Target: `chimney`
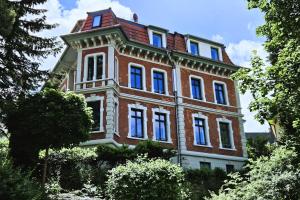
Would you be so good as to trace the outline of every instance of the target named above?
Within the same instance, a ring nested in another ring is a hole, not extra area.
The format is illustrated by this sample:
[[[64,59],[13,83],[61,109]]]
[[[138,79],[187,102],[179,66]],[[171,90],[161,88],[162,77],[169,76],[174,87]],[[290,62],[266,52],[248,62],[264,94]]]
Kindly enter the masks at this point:
[[[135,12],[133,15],[133,21],[136,23],[138,23],[138,16]]]

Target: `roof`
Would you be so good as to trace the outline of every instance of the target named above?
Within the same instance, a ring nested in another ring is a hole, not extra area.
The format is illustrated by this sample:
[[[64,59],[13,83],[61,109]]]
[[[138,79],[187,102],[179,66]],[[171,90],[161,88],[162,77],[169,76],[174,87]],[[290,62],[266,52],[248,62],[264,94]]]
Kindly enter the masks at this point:
[[[102,17],[101,27],[98,29],[102,29],[106,27],[110,27],[114,26],[119,25],[128,39],[144,44],[150,44],[148,33],[148,28],[152,28],[156,30],[160,30],[166,33],[167,39],[167,50],[173,50],[186,53],[187,51],[186,39],[190,37],[191,38],[195,38],[200,41],[218,46],[222,49],[223,63],[231,65],[234,65],[227,54],[225,50],[225,45],[211,40],[210,40],[187,34],[182,34],[177,32],[171,33],[166,29],[156,26],[151,25],[147,26],[139,23],[124,19],[116,17],[116,16],[110,7],[109,9],[92,12],[88,12],[88,17],[84,20],[79,20],[76,24],[71,33],[81,32],[85,32],[91,30],[95,30],[99,28],[92,28],[93,16],[97,15],[101,15]]]

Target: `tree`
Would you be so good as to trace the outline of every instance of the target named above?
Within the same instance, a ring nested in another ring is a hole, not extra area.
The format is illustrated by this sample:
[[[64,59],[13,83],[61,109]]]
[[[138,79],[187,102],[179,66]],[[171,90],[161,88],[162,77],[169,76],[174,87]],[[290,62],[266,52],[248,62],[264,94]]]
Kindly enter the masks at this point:
[[[48,149],[59,149],[63,147],[69,147],[84,141],[88,139],[92,123],[92,119],[91,110],[87,106],[83,96],[75,94],[70,92],[66,93],[53,89],[45,89],[39,93],[20,99],[10,110],[5,121],[7,127],[10,134],[10,154],[12,157],[14,164],[18,166],[32,166],[37,163],[38,155],[39,151],[45,149],[46,151],[45,165],[44,172],[46,172],[48,153]]]
[[[161,199],[165,200],[188,199],[188,192],[185,187],[184,182],[184,174],[182,168],[165,160],[160,159],[152,160],[146,160],[142,158],[138,158],[135,162],[128,161],[126,165],[120,165],[110,171],[111,173],[107,182],[107,195],[108,199],[120,200],[127,199],[137,199],[144,200]]]
[[[237,173],[232,175],[232,179],[226,183],[220,191],[218,195],[212,194],[211,200],[241,200],[239,199],[248,200],[260,199],[269,200],[293,200],[300,199],[300,193],[299,189],[300,185],[300,174],[299,165],[297,162],[297,153],[292,149],[288,149],[285,147],[279,147],[273,151],[270,157],[262,156],[255,161],[250,159],[250,163],[246,166],[249,168],[249,172],[243,177]]]
[[[269,156],[271,152],[272,146],[268,144],[268,138],[266,137],[258,136],[260,137],[253,138],[249,138],[247,141],[247,151],[248,157],[255,160],[256,159],[262,156]]]
[[[18,1],[8,0],[0,0],[0,19],[1,23],[0,32],[0,123],[4,115],[6,104],[17,98],[18,96],[27,94],[28,92],[37,88],[41,82],[47,78],[49,72],[40,70],[40,60],[45,58],[51,54],[55,55],[59,52],[61,48],[60,44],[55,37],[50,38],[46,38],[36,35],[43,30],[50,30],[56,27],[56,25],[51,25],[46,23],[46,18],[44,14],[47,10],[35,8],[37,5],[45,3],[47,0],[22,0]]]
[[[240,70],[232,77],[240,83],[240,91],[244,93],[249,90],[254,98],[249,107],[251,111],[257,111],[256,117],[261,123],[265,120],[271,120],[275,119],[279,124],[283,133],[282,142],[289,141],[294,141],[293,144],[300,144],[300,97],[299,93],[300,89],[300,12],[300,2],[297,0],[248,0],[249,9],[258,8],[265,14],[265,19],[266,23],[257,29],[258,35],[266,36],[265,48],[270,55],[269,60],[271,65],[266,67],[261,58],[255,54],[251,62],[252,68]],[[298,151],[300,152],[300,147],[297,147]]]

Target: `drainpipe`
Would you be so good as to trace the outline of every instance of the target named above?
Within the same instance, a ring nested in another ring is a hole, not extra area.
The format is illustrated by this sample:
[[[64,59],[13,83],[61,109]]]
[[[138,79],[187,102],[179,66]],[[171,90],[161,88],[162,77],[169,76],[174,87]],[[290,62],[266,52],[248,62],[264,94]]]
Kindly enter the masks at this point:
[[[176,66],[175,62],[172,58],[170,54],[170,51],[167,51],[167,54],[170,61],[171,61],[172,69],[173,77],[172,75],[173,85],[173,90],[175,103],[176,119],[176,126],[177,144],[177,163],[182,167],[181,144],[179,133],[179,125],[178,121],[179,117],[179,111],[178,113],[179,107],[178,99],[179,97],[178,98],[177,82],[176,84],[177,79],[176,70]]]

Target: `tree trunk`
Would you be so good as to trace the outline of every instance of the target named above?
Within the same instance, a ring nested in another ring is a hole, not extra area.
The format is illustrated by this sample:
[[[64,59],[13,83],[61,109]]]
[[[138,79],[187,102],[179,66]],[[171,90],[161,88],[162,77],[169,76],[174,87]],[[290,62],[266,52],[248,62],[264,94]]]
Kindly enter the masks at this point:
[[[43,170],[42,183],[43,188],[45,185],[47,173],[47,166],[48,162],[49,148],[47,148],[45,153],[45,157]]]

